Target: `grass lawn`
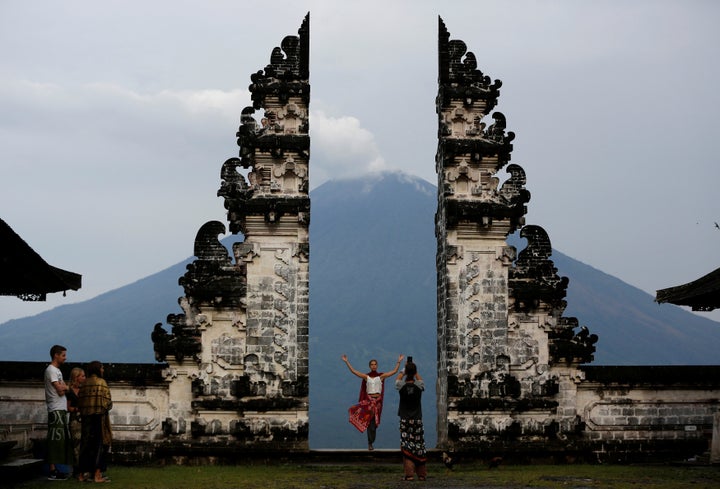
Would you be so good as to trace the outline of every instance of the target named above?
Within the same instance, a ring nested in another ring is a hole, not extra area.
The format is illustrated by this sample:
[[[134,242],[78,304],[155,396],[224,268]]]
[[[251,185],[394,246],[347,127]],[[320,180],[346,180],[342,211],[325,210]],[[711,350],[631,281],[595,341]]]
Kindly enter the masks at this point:
[[[113,488],[157,489],[365,489],[423,487],[428,489],[441,488],[551,488],[584,489],[588,488],[635,489],[720,489],[720,467],[689,466],[557,465],[509,465],[491,470],[484,466],[460,466],[449,472],[443,465],[429,464],[427,482],[401,482],[402,473],[400,464],[373,463],[350,465],[273,465],[136,467],[112,466],[107,474],[112,480],[108,485]],[[43,477],[16,484],[16,488],[81,487],[91,485],[73,480],[61,482],[52,482]]]

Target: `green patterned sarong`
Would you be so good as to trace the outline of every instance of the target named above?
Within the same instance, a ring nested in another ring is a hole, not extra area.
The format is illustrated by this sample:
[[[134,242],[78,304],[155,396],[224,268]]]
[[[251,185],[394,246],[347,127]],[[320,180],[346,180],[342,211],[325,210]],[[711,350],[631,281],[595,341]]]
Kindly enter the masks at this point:
[[[52,411],[48,413],[48,431],[47,436],[48,458],[47,462],[51,464],[55,464],[74,465],[73,446],[69,428],[67,411],[62,410]]]

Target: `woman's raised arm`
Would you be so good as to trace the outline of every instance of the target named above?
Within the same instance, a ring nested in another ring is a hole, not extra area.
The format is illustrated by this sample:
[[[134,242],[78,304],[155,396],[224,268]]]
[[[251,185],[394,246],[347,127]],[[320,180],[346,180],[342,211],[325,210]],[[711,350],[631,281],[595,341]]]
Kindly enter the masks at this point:
[[[358,377],[362,379],[364,379],[368,376],[353,368],[349,362],[348,358],[346,354],[343,354],[341,358],[345,363],[351,372]]]
[[[400,365],[404,357],[401,353],[398,358],[398,360],[395,367],[392,371],[382,374],[381,377],[383,379],[390,377],[394,375],[398,372]]]

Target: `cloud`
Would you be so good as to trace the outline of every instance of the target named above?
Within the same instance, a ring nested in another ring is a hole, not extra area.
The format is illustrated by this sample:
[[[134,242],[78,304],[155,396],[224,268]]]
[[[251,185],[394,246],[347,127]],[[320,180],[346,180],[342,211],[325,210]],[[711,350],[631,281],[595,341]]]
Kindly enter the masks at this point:
[[[373,133],[363,127],[359,119],[351,116],[341,116],[337,117],[329,116],[323,110],[311,111],[310,117],[311,123],[310,128],[312,157],[311,158],[311,179],[313,189],[330,178],[337,179],[351,177],[386,170],[388,166],[378,148]]]
[[[0,85],[0,105],[4,109],[0,120],[0,153],[6,161],[26,162],[49,157],[47,149],[52,148],[52,158],[63,163],[66,170],[89,170],[106,162],[121,161],[126,168],[137,167],[146,172],[153,171],[140,156],[152,157],[153,166],[166,167],[163,161],[169,162],[190,152],[200,157],[217,153],[218,148],[227,148],[217,158],[225,158],[236,151],[235,134],[241,109],[250,100],[247,90],[164,90],[153,92],[140,92],[118,84],[92,83],[82,85],[37,83],[23,80],[1,80]],[[32,135],[45,144],[28,144],[28,135]]]

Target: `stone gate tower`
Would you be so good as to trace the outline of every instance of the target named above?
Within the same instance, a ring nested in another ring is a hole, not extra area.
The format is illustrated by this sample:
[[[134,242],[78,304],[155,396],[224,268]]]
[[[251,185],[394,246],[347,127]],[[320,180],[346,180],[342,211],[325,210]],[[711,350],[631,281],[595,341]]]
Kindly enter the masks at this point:
[[[170,390],[169,414],[162,427],[169,444],[176,441],[191,445],[265,448],[273,450],[308,450],[308,322],[310,202],[308,192],[309,149],[308,120],[310,92],[309,77],[309,14],[295,36],[288,36],[272,52],[268,66],[252,75],[250,89],[253,105],[243,110],[238,134],[239,158],[230,158],[222,165],[219,195],[224,198],[230,232],[245,236],[232,244],[232,258],[217,236],[225,234],[225,225],[217,221],[208,222],[197,232],[195,258],[179,281],[186,294],[179,300],[184,314],[169,315],[170,335],[158,323],[152,336],[157,359],[168,363],[165,374]]]
[[[443,21],[439,18],[439,87],[436,101],[439,124],[436,163],[438,178],[438,209],[436,213],[438,312],[438,446],[457,450],[519,441],[561,439],[577,427],[573,395],[564,396],[581,375],[577,365],[591,360],[597,338],[583,329],[575,335],[576,319],[562,317],[567,279],[558,277],[550,257],[552,249],[545,231],[537,226],[525,226],[526,203],[530,200],[523,168],[510,163],[514,133],[506,131],[506,116],[493,110],[497,103],[501,81],[492,81],[478,69],[475,56],[461,40],[451,40]],[[505,238],[517,231],[529,242],[519,256]],[[501,182],[503,168],[510,175]]]

